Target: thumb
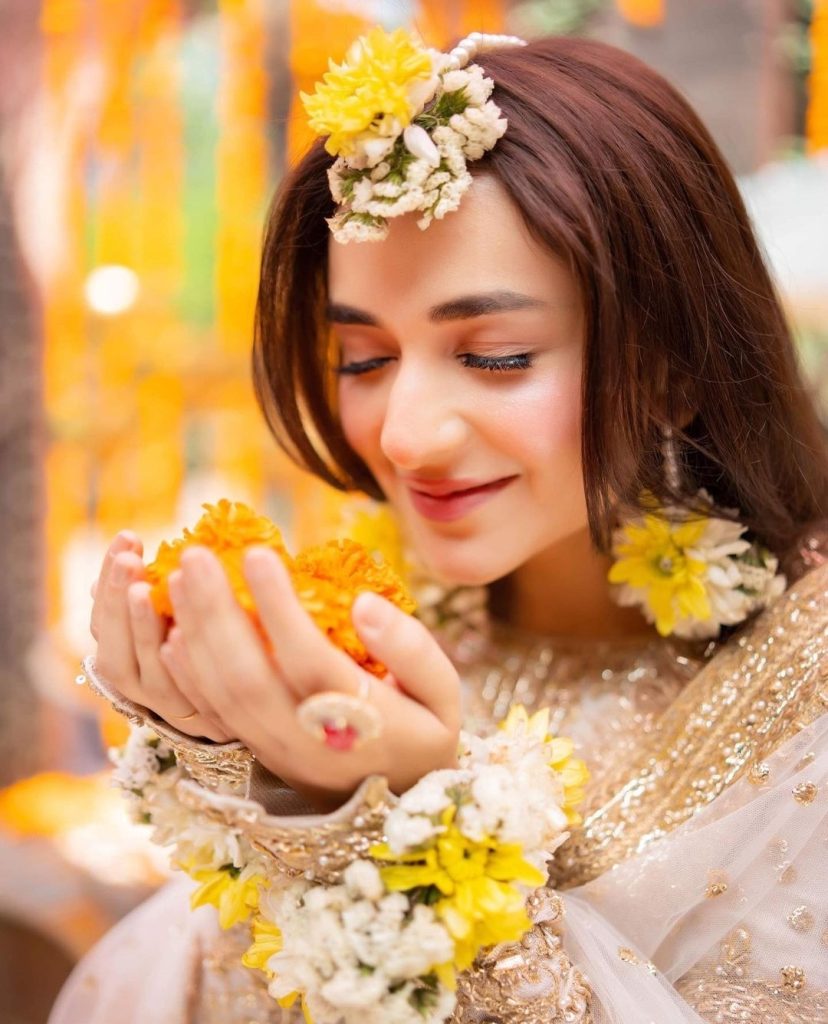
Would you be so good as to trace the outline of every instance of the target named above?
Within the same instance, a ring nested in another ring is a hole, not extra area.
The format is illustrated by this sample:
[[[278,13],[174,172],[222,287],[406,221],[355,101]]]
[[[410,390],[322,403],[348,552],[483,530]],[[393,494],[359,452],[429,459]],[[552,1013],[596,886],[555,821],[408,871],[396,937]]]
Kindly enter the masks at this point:
[[[451,661],[425,626],[420,622],[374,592],[363,592],[357,596],[352,607],[352,620],[359,636],[372,655],[386,665],[405,693],[425,706],[450,728],[457,728],[460,718],[460,688],[458,674]]]

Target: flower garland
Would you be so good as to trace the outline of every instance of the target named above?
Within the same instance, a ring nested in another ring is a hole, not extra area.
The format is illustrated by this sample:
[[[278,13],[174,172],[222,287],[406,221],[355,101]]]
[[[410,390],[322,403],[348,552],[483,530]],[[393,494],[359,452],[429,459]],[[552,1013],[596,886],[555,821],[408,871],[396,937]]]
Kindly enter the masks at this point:
[[[192,909],[207,903],[218,908],[221,927],[227,928],[248,918],[257,905],[259,888],[266,876],[267,866],[265,860],[241,834],[188,809],[180,800],[176,791],[177,784],[190,776],[179,764],[172,748],[146,726],[132,726],[126,745],[109,753],[115,768],[112,778],[113,784],[121,788],[127,798],[132,819],[137,823],[152,826],[151,840],[161,846],[173,848],[172,864],[201,883],[191,896]]]
[[[579,818],[575,810],[588,775],[584,763],[572,757],[572,742],[548,735],[548,708],[530,717],[522,706],[515,706],[497,733],[482,739],[462,733],[458,769],[432,771],[400,798],[385,820],[385,841],[370,848],[371,859],[354,859],[337,885],[285,878],[267,857],[253,848],[240,829],[222,825],[185,806],[176,795],[177,782],[188,777],[170,748],[147,727],[135,727],[126,746],[113,754],[115,782],[127,792],[136,820],[152,825],[154,841],[174,848],[173,862],[200,883],[191,898],[192,907],[213,904],[225,929],[251,918],[251,944],[241,962],[268,975],[268,993],[284,1007],[300,1001],[307,1019],[322,1024],[420,1024],[446,1020],[455,1008],[455,973],[469,967],[482,949],[519,939],[532,927],[524,905],[532,889],[546,882],[545,864]]]
[[[652,510],[627,521],[614,535],[613,550],[616,560],[607,575],[611,583],[619,584],[615,596],[620,605],[641,607],[647,621],[655,623],[658,634],[694,638],[712,638],[718,635],[722,625],[736,625],[781,594],[786,586],[785,576],[776,574],[778,559],[758,543],[742,539],[747,528],[741,523],[676,507],[657,508],[651,501]],[[699,490],[697,497],[701,504],[713,510],[713,498],[704,490]]]
[[[458,68],[456,58],[422,46],[412,35],[401,28],[392,33],[376,28],[353,44],[341,66],[333,63],[313,94],[300,94],[312,129],[326,138],[326,150],[338,158],[328,172],[332,195],[340,210],[327,222],[339,242],[383,239],[387,235],[389,218],[418,210],[422,215],[417,224],[422,228],[457,208],[472,180],[465,161],[480,159],[504,133],[508,124],[490,98],[494,84],[477,64]]]

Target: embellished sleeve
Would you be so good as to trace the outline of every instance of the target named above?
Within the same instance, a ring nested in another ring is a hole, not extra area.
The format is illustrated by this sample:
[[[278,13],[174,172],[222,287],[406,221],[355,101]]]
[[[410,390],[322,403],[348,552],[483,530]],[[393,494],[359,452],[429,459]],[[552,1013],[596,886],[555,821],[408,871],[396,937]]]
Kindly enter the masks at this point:
[[[176,729],[145,707],[127,699],[117,692],[97,670],[94,656],[90,655],[82,661],[83,675],[92,691],[107,701],[115,711],[124,716],[135,729],[150,729],[168,748],[177,762],[193,780],[211,790],[224,789],[239,793],[249,792],[254,758],[248,748],[240,742],[216,743],[212,741],[193,737]]]

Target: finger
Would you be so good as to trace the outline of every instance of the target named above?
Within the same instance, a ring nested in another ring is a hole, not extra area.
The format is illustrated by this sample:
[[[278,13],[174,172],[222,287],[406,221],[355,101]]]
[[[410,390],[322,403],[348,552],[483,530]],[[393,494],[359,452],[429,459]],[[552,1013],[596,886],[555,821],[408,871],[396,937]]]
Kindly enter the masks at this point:
[[[106,552],[98,578],[92,585],[91,594],[94,602],[91,614],[90,629],[94,638],[99,640],[100,622],[100,609],[97,599],[98,593],[104,593],[116,557],[123,552],[132,551],[142,557],[143,547],[139,537],[130,531],[121,531],[114,538]]]
[[[271,720],[292,717],[293,703],[278,679],[275,666],[247,614],[238,603],[222,566],[211,552],[203,548],[191,547],[182,556],[182,570],[171,575],[169,585],[176,621],[183,631],[193,670],[194,682],[203,698],[226,726],[243,735],[252,728],[259,729],[263,714]]]
[[[335,646],[321,631],[299,601],[286,568],[276,553],[265,547],[254,547],[247,553],[244,563],[244,573],[254,597],[259,618],[273,646],[274,656],[286,684],[299,699],[322,689],[331,689],[352,692],[358,692],[362,672],[351,658]]]
[[[164,713],[163,717],[178,729],[190,734],[204,736],[216,742],[227,742],[231,737],[229,733],[216,718],[212,710],[205,705],[194,682],[192,666],[181,631],[178,627],[173,627],[167,639],[159,648],[159,656],[181,695],[188,703],[190,711],[179,714]]]
[[[460,721],[460,688],[456,670],[448,657],[422,622],[400,610],[390,602],[373,592],[364,592],[357,596],[352,609],[352,619],[358,634],[370,652],[383,663],[396,678],[404,692],[427,707],[443,722],[453,729]]]
[[[136,658],[138,663],[141,690],[144,695],[141,703],[165,717],[169,714],[175,717],[185,716],[193,710],[191,702],[179,692],[175,682],[161,661],[160,648],[163,641],[165,628],[163,620],[155,612],[150,599],[150,585],[143,580],[131,584],[126,591]]]
[[[130,584],[143,576],[144,567],[140,556],[130,550],[116,555],[98,602],[100,609],[99,641],[96,664],[103,675],[126,696],[138,700],[138,666],[135,654],[127,597],[127,590]]]

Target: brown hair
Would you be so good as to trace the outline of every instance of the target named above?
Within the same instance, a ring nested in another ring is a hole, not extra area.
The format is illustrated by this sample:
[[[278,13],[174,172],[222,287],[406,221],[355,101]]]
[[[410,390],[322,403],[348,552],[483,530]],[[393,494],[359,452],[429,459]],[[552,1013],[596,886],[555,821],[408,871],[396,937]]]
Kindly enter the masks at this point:
[[[538,40],[523,48],[494,50],[476,59],[496,84],[494,98],[509,122],[506,134],[471,170],[494,176],[510,195],[535,239],[566,260],[582,289],[586,314],[583,396],[582,455],[590,528],[595,544],[606,550],[618,503],[632,509],[647,489],[663,501],[687,501],[704,485],[721,507],[735,506],[754,535],[783,557],[808,526],[828,516],[828,462],[824,435],[799,374],[790,332],[732,175],[706,129],[681,95],[655,71],[621,50],[590,40],[563,37]],[[274,435],[292,457],[332,485],[382,496],[365,465],[348,445],[337,420],[329,361],[329,332],[325,318],[328,230],[324,219],[334,213],[326,173],[332,159],[318,142],[282,184],[270,213],[263,250],[253,358],[257,396]],[[679,491],[672,493],[663,461],[663,435],[671,425],[681,470]]]

